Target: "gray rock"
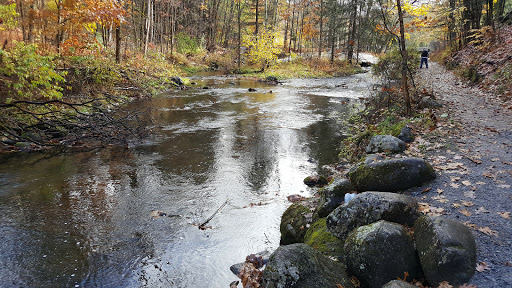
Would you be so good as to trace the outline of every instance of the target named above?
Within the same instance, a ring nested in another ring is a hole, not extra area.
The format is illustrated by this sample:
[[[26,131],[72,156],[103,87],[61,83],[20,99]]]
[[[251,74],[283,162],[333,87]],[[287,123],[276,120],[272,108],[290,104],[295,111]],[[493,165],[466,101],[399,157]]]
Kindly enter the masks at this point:
[[[280,229],[281,233],[281,237],[280,244],[285,245],[303,242],[303,240],[308,228],[307,229],[308,221],[306,215],[307,214],[311,213],[310,209],[302,205],[295,203],[290,206],[284,213],[281,219]]]
[[[411,278],[418,279],[422,276],[421,268],[412,237],[408,234],[404,226],[382,220],[372,224],[360,227],[352,232],[348,237],[344,246],[347,266],[348,270],[358,278],[362,287],[380,288],[386,283],[399,277],[404,277],[404,272],[408,272]]]
[[[366,149],[366,153],[376,153],[385,152],[398,153],[403,152],[406,148],[406,143],[398,138],[390,135],[377,135],[372,137]]]
[[[345,266],[338,262],[331,260],[306,244],[300,243],[284,246],[280,246],[271,256],[263,273],[262,287],[271,288],[314,288],[337,287],[336,284],[340,284],[345,288],[352,288],[355,286],[351,283],[349,275],[347,275]]]
[[[172,76],[171,79],[171,81],[175,83],[177,86],[181,86],[185,84],[184,83],[182,79],[180,77],[176,76]]]
[[[409,143],[413,142],[415,137],[413,133],[411,128],[407,126],[403,127],[405,128],[402,128],[401,132],[398,136],[399,139],[407,143]]]
[[[419,158],[403,158],[387,160],[361,165],[354,171],[349,173],[349,179],[359,192],[368,191],[377,191],[394,192],[407,189],[412,187],[419,186],[431,180],[435,179],[436,176],[434,170],[430,164],[424,160]]]
[[[399,280],[394,280],[385,284],[382,288],[417,288],[417,286],[410,283]]]
[[[428,108],[431,109],[441,108],[443,106],[439,102],[434,99],[430,97],[424,97],[418,102],[417,107],[420,109]]]
[[[316,212],[320,218],[324,218],[335,209],[344,201],[344,197],[346,193],[352,192],[355,189],[348,179],[336,178],[327,186],[319,190],[320,198],[319,204]]]
[[[417,220],[414,226],[415,234],[415,240],[422,267],[427,280],[432,286],[437,286],[441,281],[446,281],[455,286],[467,283],[474,273],[476,265],[476,244],[472,232],[465,226],[461,223],[453,220],[440,217],[424,216]]]
[[[405,224],[411,227],[414,225],[416,219],[420,216],[417,210],[417,203],[415,199],[409,196],[400,194],[383,192],[365,192],[355,196],[352,200],[334,210],[327,218],[327,227],[330,232],[337,237],[342,240],[346,238],[348,234],[358,227],[370,224],[380,220],[384,220],[401,224]]]

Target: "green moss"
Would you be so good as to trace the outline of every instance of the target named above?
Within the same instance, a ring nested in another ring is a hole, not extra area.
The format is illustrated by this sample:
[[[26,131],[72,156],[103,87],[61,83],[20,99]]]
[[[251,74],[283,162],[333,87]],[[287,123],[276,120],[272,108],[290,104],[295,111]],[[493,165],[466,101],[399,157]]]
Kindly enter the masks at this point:
[[[304,243],[305,243],[314,248],[325,255],[336,256],[336,257],[341,255],[343,246],[343,242],[330,233],[327,229],[326,222],[326,218],[321,218],[310,226],[304,238]]]
[[[308,208],[300,204],[296,203],[288,208],[284,213],[282,217],[280,226],[281,236],[281,244],[284,245],[303,242],[304,236],[306,232],[306,225],[308,224],[304,216],[306,214],[311,212]]]

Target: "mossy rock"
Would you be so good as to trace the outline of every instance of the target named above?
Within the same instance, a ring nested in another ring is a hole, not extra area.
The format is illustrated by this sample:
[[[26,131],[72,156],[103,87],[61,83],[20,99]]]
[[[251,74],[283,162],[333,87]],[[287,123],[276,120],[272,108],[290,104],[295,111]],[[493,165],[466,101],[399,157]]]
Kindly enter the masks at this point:
[[[338,284],[345,288],[354,288],[350,278],[347,273],[344,265],[336,261],[330,259],[304,243],[290,244],[292,245],[281,246],[271,255],[264,271],[261,287],[268,288],[312,288],[339,287]]]
[[[320,199],[319,203],[315,212],[315,216],[320,218],[324,218],[340,205],[341,205],[344,200],[345,194],[354,191],[354,187],[348,179],[335,178],[326,186],[320,189],[319,188]]]
[[[370,191],[394,192],[408,189],[414,187],[419,186],[436,178],[435,172],[431,165],[423,159],[417,158],[403,158],[401,159],[394,159],[375,162],[358,166],[356,170],[349,173],[349,179],[359,192]]]
[[[422,276],[421,266],[414,245],[414,241],[407,231],[402,225],[381,220],[375,223],[357,228],[347,238],[344,248],[347,266],[348,270],[359,279],[361,283],[361,287],[374,288],[380,288],[390,281],[404,276],[404,272],[407,272],[412,279],[420,279]]]
[[[412,227],[415,221],[419,216],[417,201],[410,196],[395,193],[385,192],[365,192],[355,196],[352,200],[340,206],[330,213],[326,219],[328,231],[343,241],[351,231],[359,227],[383,220],[406,225]]]
[[[343,248],[344,242],[340,240],[330,233],[327,229],[326,222],[326,218],[322,218],[312,224],[310,228],[308,229],[304,238],[304,243],[305,243],[314,248],[320,252],[325,255],[330,256],[337,258],[341,258],[343,254]]]
[[[285,245],[303,242],[306,233],[308,228],[307,227],[308,223],[306,215],[311,213],[310,209],[300,204],[296,203],[290,206],[284,213],[281,219],[280,229],[281,233],[281,237],[280,244]]]
[[[415,241],[422,267],[428,282],[435,288],[441,282],[446,281],[453,285],[461,285],[468,282],[475,272],[476,264],[476,247],[475,240],[471,231],[463,224],[457,221],[441,217],[427,216],[422,216],[416,222],[414,226],[415,234]]]

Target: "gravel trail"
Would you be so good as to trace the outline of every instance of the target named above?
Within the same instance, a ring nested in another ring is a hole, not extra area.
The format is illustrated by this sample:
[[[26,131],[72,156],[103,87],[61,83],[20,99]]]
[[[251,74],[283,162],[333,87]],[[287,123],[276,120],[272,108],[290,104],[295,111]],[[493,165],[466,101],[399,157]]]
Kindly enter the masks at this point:
[[[469,86],[437,63],[430,63],[429,69],[420,69],[416,78],[417,82],[428,90],[432,91],[436,99],[443,104],[443,108],[436,112],[437,128],[419,137],[409,148],[409,155],[425,157],[434,167],[438,176],[436,180],[428,185],[407,191],[417,198],[422,209],[431,214],[438,214],[463,222],[473,231],[477,244],[477,270],[470,283],[480,288],[487,287],[512,287],[512,124],[512,111],[506,103],[499,102],[496,97],[475,87]]]

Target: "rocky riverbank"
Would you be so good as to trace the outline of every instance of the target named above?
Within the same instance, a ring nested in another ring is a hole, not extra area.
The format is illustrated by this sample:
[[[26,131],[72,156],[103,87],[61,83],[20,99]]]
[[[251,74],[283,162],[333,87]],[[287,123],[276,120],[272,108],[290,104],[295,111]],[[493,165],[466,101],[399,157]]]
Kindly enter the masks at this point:
[[[435,112],[437,122],[434,131],[418,131],[414,142],[407,144],[407,150],[403,151],[405,144],[395,139],[379,139],[367,148],[368,153],[378,153],[368,157],[345,174],[346,178],[333,179],[329,185],[319,190],[319,199],[293,204],[285,214],[281,227],[283,238],[292,235],[292,239],[282,239],[281,244],[300,243],[281,246],[270,258],[264,270],[260,275],[262,287],[453,287],[460,284],[466,287],[504,287],[511,284],[510,263],[510,228],[507,224],[510,218],[510,193],[505,190],[510,187],[510,154],[505,140],[510,138],[510,114],[507,110],[500,112],[500,104],[481,92],[467,88],[434,62],[430,70],[422,71],[422,85],[443,84],[435,94],[438,101],[444,105]],[[326,266],[336,263],[334,276],[325,274]],[[501,115],[504,119],[482,119],[490,113]],[[394,146],[380,147],[383,143],[391,140]],[[483,150],[501,158],[482,155]],[[353,199],[339,206],[344,201],[353,196],[353,192],[358,193]],[[497,225],[505,227],[503,233],[497,231]],[[400,153],[390,157],[390,151]],[[317,203],[311,212],[311,202]],[[484,167],[487,160],[493,165]],[[482,140],[484,133],[489,139]]]

